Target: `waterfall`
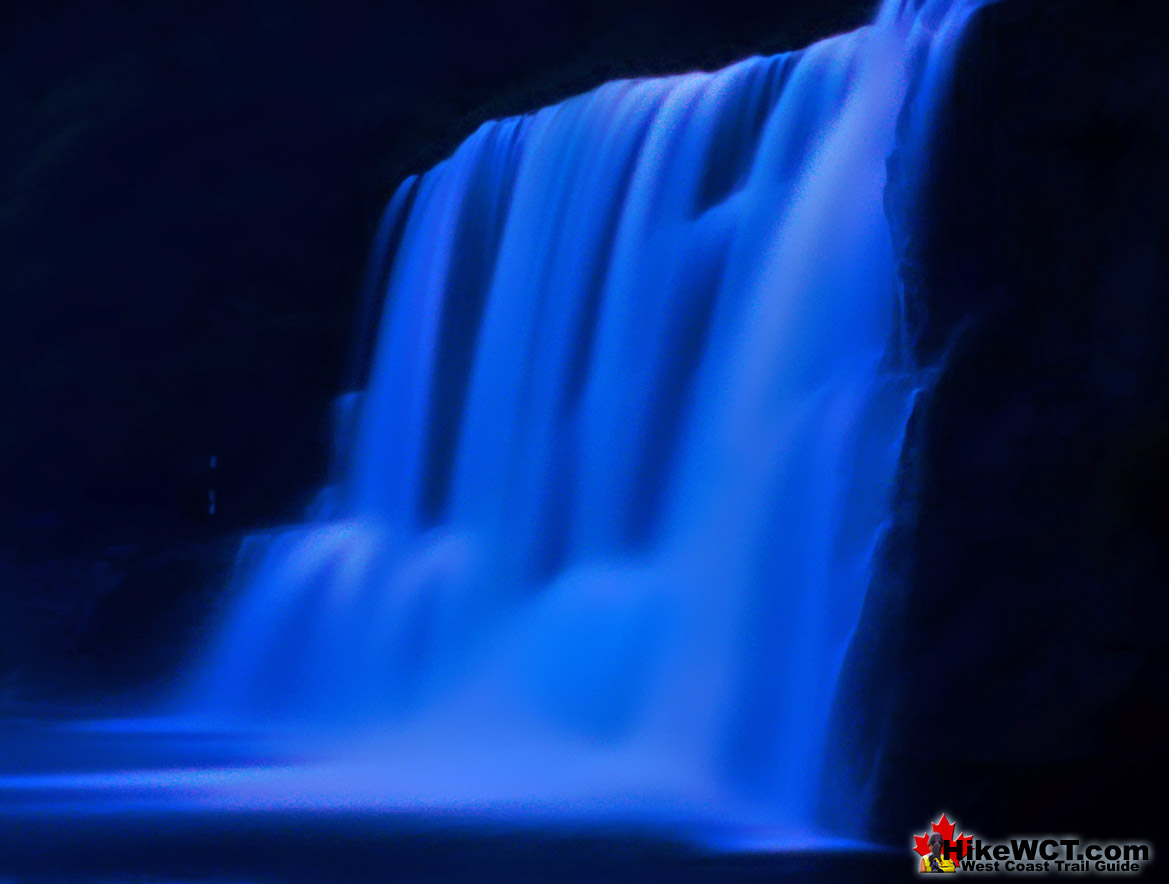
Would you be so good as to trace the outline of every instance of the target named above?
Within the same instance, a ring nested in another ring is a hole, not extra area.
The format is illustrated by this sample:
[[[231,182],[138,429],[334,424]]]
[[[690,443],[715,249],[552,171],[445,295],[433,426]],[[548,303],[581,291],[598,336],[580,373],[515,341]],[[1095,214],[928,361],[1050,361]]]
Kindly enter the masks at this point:
[[[789,827],[813,828],[837,676],[871,580],[871,559],[890,515],[891,491],[919,373],[903,356],[894,255],[883,203],[885,170],[902,118],[913,121],[901,141],[923,151],[930,104],[947,74],[964,23],[979,2],[886,2],[872,25],[789,54],[747,60],[717,72],[615,82],[529,115],[485,123],[437,167],[402,184],[380,226],[368,283],[382,308],[363,390],[350,396],[339,423],[337,480],[306,523],[249,540],[227,616],[185,696],[193,707],[216,719],[326,731],[381,754],[378,798],[401,807],[703,808],[714,814],[755,806]]]

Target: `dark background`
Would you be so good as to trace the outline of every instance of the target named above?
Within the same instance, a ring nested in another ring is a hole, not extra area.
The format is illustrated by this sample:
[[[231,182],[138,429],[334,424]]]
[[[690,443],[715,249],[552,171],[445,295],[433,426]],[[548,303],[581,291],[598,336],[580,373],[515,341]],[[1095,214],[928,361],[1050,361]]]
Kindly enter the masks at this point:
[[[0,336],[0,699],[17,709],[151,688],[180,666],[215,604],[242,531],[295,518],[326,474],[329,402],[344,389],[364,254],[382,204],[399,180],[437,161],[485,118],[532,109],[618,76],[716,66],[753,53],[790,49],[865,21],[870,3],[831,2],[349,3],[40,3],[6,8],[0,26],[0,278],[5,301]],[[1161,714],[1169,698],[1167,519],[1169,430],[1169,86],[1160,4],[1145,0],[1005,0],[979,14],[939,121],[935,159],[926,170],[906,169],[892,156],[888,201],[920,360],[943,367],[936,390],[914,415],[895,524],[849,672],[855,696],[842,715],[858,766],[843,791],[874,798],[878,833],[898,844],[942,810],[987,836],[1063,830],[1118,838],[1164,831],[1158,804],[1169,772]],[[206,513],[212,484],[219,511]]]

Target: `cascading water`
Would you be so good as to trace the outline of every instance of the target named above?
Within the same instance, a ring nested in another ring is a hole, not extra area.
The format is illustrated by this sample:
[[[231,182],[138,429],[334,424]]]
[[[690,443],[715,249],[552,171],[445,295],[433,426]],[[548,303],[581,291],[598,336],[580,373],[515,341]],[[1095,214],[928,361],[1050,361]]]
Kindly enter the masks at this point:
[[[874,25],[791,54],[745,61],[717,73],[617,82],[527,116],[484,124],[447,161],[401,186],[383,221],[370,280],[385,301],[365,387],[349,412],[339,481],[310,523],[251,541],[238,596],[187,697],[206,716],[357,733],[379,753],[382,776],[338,787],[400,807],[685,808],[726,817],[752,806],[797,831],[813,828],[836,678],[866,592],[917,378],[901,356],[893,251],[883,206],[885,166],[908,95],[919,128],[975,2],[936,1],[917,9],[887,1]]]

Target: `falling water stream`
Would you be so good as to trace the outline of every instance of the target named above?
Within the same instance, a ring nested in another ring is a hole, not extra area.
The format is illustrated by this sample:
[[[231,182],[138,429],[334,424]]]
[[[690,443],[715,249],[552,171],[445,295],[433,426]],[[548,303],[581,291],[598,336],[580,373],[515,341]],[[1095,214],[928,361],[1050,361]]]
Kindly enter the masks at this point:
[[[310,734],[321,753],[311,773],[139,774],[138,787],[173,785],[231,804],[585,815],[635,814],[765,818],[783,832],[814,832],[838,673],[872,581],[872,558],[890,514],[893,483],[919,375],[903,354],[895,260],[884,204],[887,159],[897,143],[910,158],[923,156],[932,102],[947,77],[964,23],[980,2],[929,2],[886,2],[872,25],[789,54],[747,60],[717,72],[614,82],[530,115],[485,123],[443,163],[403,183],[387,209],[371,260],[370,297],[381,305],[363,389],[344,398],[337,429],[338,477],[305,523],[249,539],[223,620],[180,696],[185,715],[206,725]]]

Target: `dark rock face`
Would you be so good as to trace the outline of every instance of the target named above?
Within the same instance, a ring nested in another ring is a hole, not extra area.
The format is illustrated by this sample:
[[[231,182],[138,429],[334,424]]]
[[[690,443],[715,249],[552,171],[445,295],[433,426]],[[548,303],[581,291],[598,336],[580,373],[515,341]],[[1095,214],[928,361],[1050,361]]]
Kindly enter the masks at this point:
[[[1157,810],[1169,765],[1169,746],[1157,718],[1169,697],[1169,542],[1162,513],[1169,496],[1169,224],[1169,68],[1157,37],[1158,4],[1007,0],[982,11],[966,45],[919,201],[906,192],[890,195],[896,222],[907,231],[904,273],[918,359],[940,368],[936,386],[915,414],[901,491],[905,507],[888,548],[889,584],[861,632],[865,652],[854,654],[854,678],[880,695],[861,713],[884,730],[874,776],[869,772],[877,834],[899,844],[943,810],[969,830],[991,838],[1030,832],[1077,832],[1091,837],[1149,835],[1164,827]]]
[[[486,118],[527,111],[617,77],[722,65],[755,52],[777,52],[864,23],[871,3],[731,0],[460,3],[437,0],[390,2],[82,3],[37,1],[0,10],[0,92],[6,116],[0,135],[0,259],[5,305],[0,347],[0,694],[42,695],[164,679],[191,646],[220,592],[240,532],[296,518],[326,475],[329,404],[344,388],[361,270],[381,206],[403,176],[432,166]]]

